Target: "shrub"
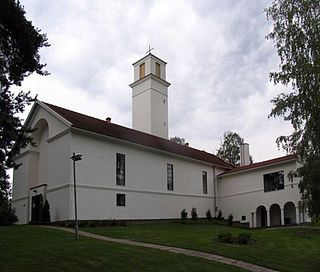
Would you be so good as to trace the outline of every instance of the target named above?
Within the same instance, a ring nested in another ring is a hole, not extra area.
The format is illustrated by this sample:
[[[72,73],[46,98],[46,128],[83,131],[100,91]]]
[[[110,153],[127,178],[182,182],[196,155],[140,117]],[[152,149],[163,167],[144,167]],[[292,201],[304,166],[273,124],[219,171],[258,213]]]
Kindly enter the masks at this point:
[[[244,233],[239,233],[238,238],[238,243],[243,244],[248,244],[248,243],[250,239],[251,235],[252,234],[248,233],[242,232]]]
[[[43,213],[42,217],[43,223],[49,223],[51,222],[50,207],[50,206],[47,200],[46,199],[43,209]]]
[[[191,212],[191,216],[192,220],[196,221],[198,218],[198,217],[197,213],[196,208],[192,208]]]
[[[224,234],[219,234],[217,237],[218,241],[225,243],[233,243],[233,239],[231,233],[228,233]]]
[[[232,226],[233,219],[233,215],[230,213],[228,217],[228,225],[231,226]]]
[[[212,220],[212,217],[210,209],[208,209],[206,213],[206,216],[209,222],[210,221]]]
[[[187,214],[188,214],[184,208],[181,212],[181,218],[182,220],[186,220],[187,218]]]
[[[123,221],[120,221],[119,224],[119,226],[127,226],[127,222]]]
[[[220,209],[218,213],[217,219],[220,220],[222,219],[222,213]]]
[[[107,220],[100,220],[98,224],[99,227],[109,226],[109,221]]]
[[[117,226],[118,224],[117,220],[116,219],[112,219],[110,223],[110,226]]]
[[[5,207],[0,207],[0,226],[12,225],[14,223],[18,221],[18,219],[15,213],[15,210],[10,206],[12,205],[8,205]]]
[[[98,222],[97,222],[93,220],[89,220],[87,226],[90,227],[96,227]]]

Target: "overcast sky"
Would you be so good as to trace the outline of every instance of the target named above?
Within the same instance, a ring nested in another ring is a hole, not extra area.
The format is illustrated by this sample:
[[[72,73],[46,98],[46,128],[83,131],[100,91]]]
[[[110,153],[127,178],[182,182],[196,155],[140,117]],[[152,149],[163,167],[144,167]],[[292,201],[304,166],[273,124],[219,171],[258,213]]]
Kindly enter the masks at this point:
[[[145,55],[149,45],[155,49],[151,53],[167,62],[167,81],[171,83],[169,90],[169,136],[181,136],[193,147],[210,152],[218,150],[224,132],[228,130],[239,133],[250,146],[250,152],[256,162],[284,155],[284,151],[278,151],[275,141],[276,137],[289,134],[292,130],[290,124],[279,119],[267,119],[272,107],[270,100],[283,90],[280,86],[275,87],[269,80],[269,72],[278,70],[279,60],[272,41],[266,41],[265,36],[270,32],[272,25],[266,19],[263,9],[270,4],[270,0],[232,0],[228,1],[214,0],[201,1],[175,0],[142,1],[130,0],[70,0],[66,1],[22,0],[28,19],[37,27],[46,33],[51,46],[40,50],[41,57],[51,75],[44,77],[33,75],[24,80],[23,88],[37,95],[40,100],[103,119],[110,115],[113,122],[131,128],[131,89],[128,85],[133,82],[133,63]]]

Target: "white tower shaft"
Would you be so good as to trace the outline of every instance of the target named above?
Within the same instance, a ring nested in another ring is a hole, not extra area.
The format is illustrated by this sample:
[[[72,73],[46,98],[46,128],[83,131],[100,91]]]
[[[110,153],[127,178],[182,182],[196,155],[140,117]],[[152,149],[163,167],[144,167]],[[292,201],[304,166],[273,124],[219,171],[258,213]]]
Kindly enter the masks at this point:
[[[134,68],[134,82],[130,86],[132,89],[132,125],[134,129],[164,138],[168,138],[168,88],[171,84],[166,81],[166,63],[150,53],[148,55],[133,64]]]

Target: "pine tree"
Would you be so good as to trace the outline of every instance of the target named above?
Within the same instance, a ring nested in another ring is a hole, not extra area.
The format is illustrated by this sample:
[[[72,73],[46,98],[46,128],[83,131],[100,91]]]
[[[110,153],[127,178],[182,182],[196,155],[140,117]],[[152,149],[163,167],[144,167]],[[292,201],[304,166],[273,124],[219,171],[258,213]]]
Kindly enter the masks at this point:
[[[19,153],[20,149],[27,146],[31,141],[30,134],[31,130],[24,127],[18,115],[23,112],[26,106],[34,101],[29,92],[20,91],[18,94],[13,93],[10,88],[13,85],[20,86],[24,78],[35,72],[41,75],[46,75],[49,73],[44,70],[45,65],[40,63],[39,48],[48,46],[46,35],[40,33],[41,31],[33,26],[32,23],[25,18],[25,12],[19,1],[11,0],[1,0],[0,3],[0,206],[1,210],[10,210],[4,214],[12,214],[10,199],[10,184],[8,178],[7,170],[14,167],[19,167],[14,162],[13,157]]]

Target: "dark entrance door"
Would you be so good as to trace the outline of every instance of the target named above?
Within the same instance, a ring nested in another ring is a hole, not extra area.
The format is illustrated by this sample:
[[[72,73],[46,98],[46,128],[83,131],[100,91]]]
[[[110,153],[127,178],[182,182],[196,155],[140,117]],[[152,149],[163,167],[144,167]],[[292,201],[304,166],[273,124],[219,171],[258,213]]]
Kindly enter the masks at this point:
[[[38,194],[40,195],[33,196],[32,199],[32,212],[31,216],[32,220],[32,223],[37,223],[41,222],[42,211],[43,203],[43,199],[42,194]]]

